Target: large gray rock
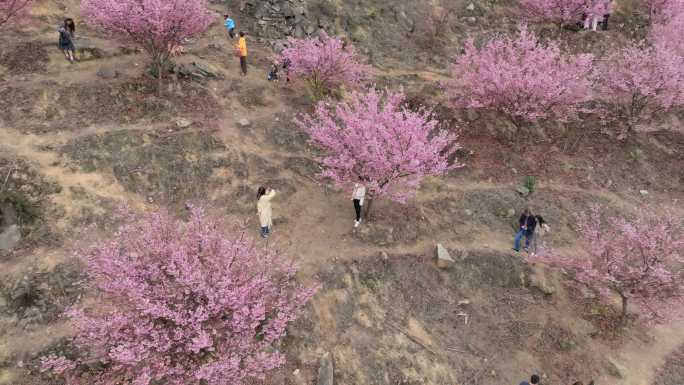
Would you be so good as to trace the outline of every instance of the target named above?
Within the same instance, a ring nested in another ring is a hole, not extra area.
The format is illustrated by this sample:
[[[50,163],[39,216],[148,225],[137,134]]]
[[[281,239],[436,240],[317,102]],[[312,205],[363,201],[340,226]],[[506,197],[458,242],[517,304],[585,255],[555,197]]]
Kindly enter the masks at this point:
[[[98,77],[105,79],[113,79],[118,77],[119,75],[118,71],[110,67],[101,67],[96,73]]]
[[[455,260],[451,256],[449,252],[443,245],[438,243],[436,249],[436,256],[437,266],[442,269],[447,268],[453,264]]]
[[[333,385],[334,381],[333,379],[334,371],[332,358],[329,352],[327,352],[320,358],[320,368],[319,366],[317,385]]]
[[[0,233],[0,251],[7,251],[15,247],[17,243],[21,240],[21,233],[19,227],[15,224],[8,227]]]
[[[610,374],[614,376],[619,378],[624,379],[627,377],[628,372],[627,368],[611,357],[608,357],[608,369]]]

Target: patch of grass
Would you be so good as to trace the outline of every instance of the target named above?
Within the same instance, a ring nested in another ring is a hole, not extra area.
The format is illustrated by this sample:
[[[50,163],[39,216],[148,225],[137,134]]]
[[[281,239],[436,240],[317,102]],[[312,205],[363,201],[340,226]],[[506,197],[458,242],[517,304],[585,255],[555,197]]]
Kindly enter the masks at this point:
[[[13,191],[6,191],[4,192],[0,192],[0,205],[8,204],[12,206],[16,212],[19,225],[29,225],[35,222],[40,216],[40,212],[38,207],[27,199],[24,195]]]

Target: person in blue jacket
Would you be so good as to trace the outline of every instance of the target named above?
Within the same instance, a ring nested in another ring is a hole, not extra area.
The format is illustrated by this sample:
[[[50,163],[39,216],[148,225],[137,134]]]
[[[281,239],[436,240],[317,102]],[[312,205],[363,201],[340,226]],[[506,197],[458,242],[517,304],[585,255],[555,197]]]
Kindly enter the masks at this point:
[[[228,33],[231,39],[235,38],[235,32],[234,34],[235,28],[235,24],[234,20],[229,17],[229,15],[224,15],[225,21],[224,25],[228,31]]]

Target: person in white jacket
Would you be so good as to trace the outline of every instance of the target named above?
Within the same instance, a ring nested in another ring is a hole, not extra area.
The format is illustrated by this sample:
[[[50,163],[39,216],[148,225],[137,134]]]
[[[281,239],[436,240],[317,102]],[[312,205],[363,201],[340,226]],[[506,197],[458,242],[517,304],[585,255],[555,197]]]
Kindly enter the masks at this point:
[[[262,238],[268,238],[272,224],[272,213],[271,200],[276,194],[276,190],[269,188],[268,189],[262,186],[263,187],[259,187],[257,194],[257,213],[259,217],[260,225],[260,231]]]
[[[361,183],[362,179],[360,178],[360,182],[354,184],[354,188],[352,194],[352,199],[356,215],[356,219],[354,223],[354,227],[358,227],[361,222],[361,214],[365,196],[366,194],[366,189],[365,184]]]

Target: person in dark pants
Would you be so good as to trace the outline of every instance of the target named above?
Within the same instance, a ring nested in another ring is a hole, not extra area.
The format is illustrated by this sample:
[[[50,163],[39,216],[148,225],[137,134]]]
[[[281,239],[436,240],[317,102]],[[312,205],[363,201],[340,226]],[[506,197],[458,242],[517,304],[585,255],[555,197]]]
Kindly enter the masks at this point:
[[[361,217],[362,209],[366,193],[366,188],[362,181],[361,177],[359,177],[359,183],[355,183],[352,195],[353,204],[355,209],[356,218],[354,223],[354,227],[358,227],[361,222]]]
[[[538,375],[534,374],[533,374],[530,379],[530,382],[526,381],[523,381],[519,384],[522,385],[538,385],[540,382],[540,378]]]
[[[229,36],[232,40],[235,36],[234,32],[235,28],[235,24],[234,20],[229,17],[229,15],[224,15],[225,22],[224,23],[225,26],[228,31]]]
[[[72,64],[75,60],[74,56],[75,46],[73,41],[75,36],[75,24],[72,18],[68,18],[64,20],[63,25],[59,27],[58,31],[59,33],[59,47],[64,53],[67,58]]]
[[[534,236],[534,232],[537,224],[537,221],[535,217],[529,209],[525,209],[519,220],[520,229],[515,236],[514,246],[513,250],[519,253],[520,247],[520,242],[523,236],[525,237],[525,250],[529,250],[530,243]]]
[[[247,53],[248,53],[247,49],[245,33],[244,31],[240,31],[239,36],[238,47],[238,51],[242,73],[242,77],[247,75]]]
[[[610,16],[610,14],[605,14],[603,17],[603,22],[602,20],[601,26],[603,31],[607,31],[608,29],[608,20]]]

